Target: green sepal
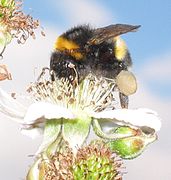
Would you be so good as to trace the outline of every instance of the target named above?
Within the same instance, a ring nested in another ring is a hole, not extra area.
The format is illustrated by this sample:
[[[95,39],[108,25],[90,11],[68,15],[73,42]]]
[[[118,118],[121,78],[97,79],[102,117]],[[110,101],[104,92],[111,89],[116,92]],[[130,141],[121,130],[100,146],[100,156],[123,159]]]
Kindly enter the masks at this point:
[[[27,174],[26,179],[27,180],[46,180],[45,177],[45,172],[48,167],[47,168],[47,164],[49,160],[47,154],[43,153],[44,154],[40,154],[42,155],[37,159],[36,160],[32,166],[30,168]]]
[[[44,179],[40,179],[39,164],[41,163],[41,159],[40,158],[36,160],[29,170],[26,177],[26,180],[42,180]]]
[[[6,45],[10,43],[12,39],[12,35],[8,32],[6,30],[4,26],[3,28],[3,26],[0,22],[0,54],[2,55],[6,47]]]
[[[89,133],[91,123],[91,119],[88,115],[87,117],[83,111],[82,116],[77,115],[77,118],[72,120],[63,120],[63,128],[62,132],[64,140],[68,142],[70,147],[72,148],[73,152],[75,152],[76,153],[79,147],[80,148],[82,146],[86,139]]]
[[[37,154],[40,153],[45,152],[49,155],[50,155],[55,152],[56,152],[56,144],[58,144],[60,140],[61,125],[62,119],[50,119],[52,120],[47,120],[45,125],[43,141],[38,150]]]
[[[99,122],[97,119],[93,119],[92,122],[93,129],[96,134],[96,135],[105,140],[114,140],[122,138],[124,138],[132,136],[132,134],[128,133],[116,133],[112,131],[109,132],[111,133],[107,133],[103,132],[103,131]],[[114,129],[116,129],[115,127]]]
[[[4,32],[3,31],[2,32],[0,28],[0,54],[2,54],[6,46],[6,42],[7,40]]]

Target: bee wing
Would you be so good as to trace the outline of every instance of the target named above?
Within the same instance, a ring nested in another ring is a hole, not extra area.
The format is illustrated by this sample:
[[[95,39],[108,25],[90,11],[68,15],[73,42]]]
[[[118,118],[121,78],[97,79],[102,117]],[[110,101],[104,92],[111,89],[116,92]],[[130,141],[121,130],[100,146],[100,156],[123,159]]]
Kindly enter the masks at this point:
[[[88,42],[89,45],[94,45],[101,44],[101,43],[119,35],[124,34],[128,32],[135,32],[140,26],[141,25],[132,26],[134,25],[120,24],[114,24],[116,25],[111,25],[101,28],[99,28],[94,31],[94,35],[93,36]]]

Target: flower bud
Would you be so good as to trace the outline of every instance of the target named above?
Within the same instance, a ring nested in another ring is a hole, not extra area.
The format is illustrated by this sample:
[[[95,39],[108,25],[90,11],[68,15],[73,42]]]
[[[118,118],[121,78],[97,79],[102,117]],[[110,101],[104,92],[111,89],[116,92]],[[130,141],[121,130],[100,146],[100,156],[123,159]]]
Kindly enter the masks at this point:
[[[110,149],[118,154],[121,158],[126,159],[131,159],[135,158],[141,154],[143,152],[147,145],[151,143],[156,140],[156,135],[154,134],[147,134],[143,133],[140,129],[136,130],[129,127],[124,126],[116,129],[114,132],[118,134],[127,134],[131,136],[129,137],[108,142],[107,144]]]

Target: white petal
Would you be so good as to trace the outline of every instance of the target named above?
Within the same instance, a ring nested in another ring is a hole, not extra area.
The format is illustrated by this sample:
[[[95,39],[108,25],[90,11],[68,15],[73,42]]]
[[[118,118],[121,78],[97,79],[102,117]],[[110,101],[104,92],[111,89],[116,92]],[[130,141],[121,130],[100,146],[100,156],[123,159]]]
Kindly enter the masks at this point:
[[[22,134],[27,136],[33,139],[39,137],[41,135],[43,135],[43,128],[39,128],[38,126],[38,128],[28,129],[21,129],[21,132]]]
[[[75,117],[73,113],[69,110],[66,108],[59,106],[56,105],[51,103],[43,102],[35,102],[37,103],[33,103],[28,109],[26,114],[24,118],[24,123],[27,124],[31,124],[35,122],[36,120],[41,118],[42,119],[58,119],[62,118],[69,119],[74,119]]]
[[[8,94],[0,88],[0,112],[1,112],[6,115],[10,118],[21,123],[22,123],[24,116],[26,112],[26,107],[25,107],[16,100],[13,98]]]
[[[161,127],[161,123],[160,119],[155,111],[145,108],[141,108],[139,109],[120,109],[108,110],[93,114],[93,117],[97,119],[107,119],[111,120],[115,123],[119,125],[129,125],[141,127],[146,126],[152,128],[156,131],[159,131]]]

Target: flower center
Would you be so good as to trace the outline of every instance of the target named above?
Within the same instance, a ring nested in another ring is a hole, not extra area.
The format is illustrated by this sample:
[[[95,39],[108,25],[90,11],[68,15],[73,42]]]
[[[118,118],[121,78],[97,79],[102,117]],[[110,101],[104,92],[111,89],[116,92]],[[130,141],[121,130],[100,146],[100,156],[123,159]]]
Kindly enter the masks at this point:
[[[90,74],[79,84],[77,85],[72,85],[67,79],[61,78],[55,78],[53,81],[49,73],[47,74],[49,71],[42,71],[42,73],[38,80],[30,85],[27,92],[31,93],[36,101],[43,101],[53,103],[58,105],[61,106],[72,109],[74,111],[82,111],[90,113],[91,112],[99,112],[107,108],[112,108],[116,105],[114,103],[116,102],[114,96],[114,92],[116,85],[114,80],[102,78],[97,78]]]

